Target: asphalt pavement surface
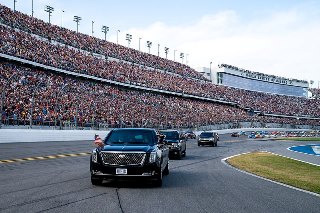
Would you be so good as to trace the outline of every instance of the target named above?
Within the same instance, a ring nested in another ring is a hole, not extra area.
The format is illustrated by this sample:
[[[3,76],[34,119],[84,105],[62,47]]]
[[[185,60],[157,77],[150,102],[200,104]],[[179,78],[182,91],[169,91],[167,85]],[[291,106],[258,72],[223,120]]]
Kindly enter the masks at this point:
[[[106,182],[101,186],[93,186],[90,181],[89,162],[89,153],[93,148],[92,141],[53,142],[0,144],[0,160],[13,160],[13,162],[0,163],[0,212],[125,212],[229,212],[252,212],[256,213],[268,212],[279,213],[288,212],[292,213],[297,212],[319,212],[320,197],[280,185],[240,172],[222,163],[221,159],[234,155],[254,151],[268,151],[311,162],[320,165],[320,157],[291,152],[287,148],[295,145],[306,144],[306,142],[291,142],[253,139],[249,140],[245,137],[234,138],[227,134],[221,136],[217,147],[198,147],[195,140],[188,140],[186,157],[181,160],[170,160],[170,174],[164,177],[163,186],[159,188],[145,181],[118,181]],[[50,158],[40,158],[45,156],[57,156]],[[20,161],[13,159],[26,159]]]

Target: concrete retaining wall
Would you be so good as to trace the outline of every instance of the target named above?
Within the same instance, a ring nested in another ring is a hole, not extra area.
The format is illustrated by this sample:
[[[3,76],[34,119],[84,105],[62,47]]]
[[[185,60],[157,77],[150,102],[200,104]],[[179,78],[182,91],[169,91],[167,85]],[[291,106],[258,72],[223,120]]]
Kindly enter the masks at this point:
[[[56,141],[62,141],[85,140],[93,140],[95,134],[99,134],[101,137],[105,137],[109,131],[89,130],[43,130],[23,129],[0,129],[0,143],[4,143],[25,142],[33,142]]]
[[[105,137],[109,131],[89,130],[53,130],[17,129],[0,129],[0,143],[4,143],[27,142],[37,142],[60,141],[65,141],[86,140],[93,141],[95,133],[96,134],[100,135],[101,139]],[[240,129],[233,129],[213,130],[221,134],[225,134],[242,130],[245,131],[255,131],[259,130],[276,131],[293,130],[295,129],[275,128],[242,128]],[[195,133],[198,135],[203,131],[196,131]],[[298,130],[303,130],[302,128]]]

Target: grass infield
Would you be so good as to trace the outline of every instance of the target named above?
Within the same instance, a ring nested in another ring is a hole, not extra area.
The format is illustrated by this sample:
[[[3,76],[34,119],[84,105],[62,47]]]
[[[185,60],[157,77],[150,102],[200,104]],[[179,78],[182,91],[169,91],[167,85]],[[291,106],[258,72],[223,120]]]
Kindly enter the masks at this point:
[[[227,162],[231,165],[242,170],[279,182],[299,188],[320,194],[320,167],[306,163],[283,157],[269,153],[263,152],[252,152],[254,153],[245,154],[228,159]]]

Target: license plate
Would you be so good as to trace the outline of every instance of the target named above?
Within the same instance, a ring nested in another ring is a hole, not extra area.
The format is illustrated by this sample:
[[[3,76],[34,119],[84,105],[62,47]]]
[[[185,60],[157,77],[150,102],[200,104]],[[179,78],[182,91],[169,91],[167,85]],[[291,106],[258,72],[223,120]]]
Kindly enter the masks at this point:
[[[127,174],[127,169],[121,168],[116,168],[116,174],[125,175]]]

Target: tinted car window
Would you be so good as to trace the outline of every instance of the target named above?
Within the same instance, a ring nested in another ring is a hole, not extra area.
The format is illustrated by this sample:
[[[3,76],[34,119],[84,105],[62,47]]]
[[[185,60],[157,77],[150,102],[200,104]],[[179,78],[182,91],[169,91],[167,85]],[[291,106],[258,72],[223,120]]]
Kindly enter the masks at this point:
[[[179,140],[179,133],[175,131],[160,131],[160,133],[166,136],[165,139],[172,140]]]
[[[213,137],[213,133],[207,132],[203,133],[201,133],[200,136],[202,138],[209,138]]]
[[[106,138],[105,143],[108,145],[124,145],[128,144],[133,145],[154,145],[156,140],[155,140],[154,136],[155,136],[152,131],[144,130],[127,130],[124,129],[120,130],[112,131],[110,135]]]

